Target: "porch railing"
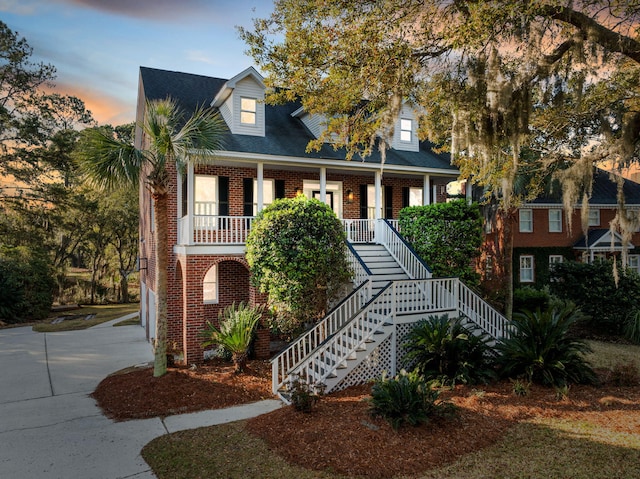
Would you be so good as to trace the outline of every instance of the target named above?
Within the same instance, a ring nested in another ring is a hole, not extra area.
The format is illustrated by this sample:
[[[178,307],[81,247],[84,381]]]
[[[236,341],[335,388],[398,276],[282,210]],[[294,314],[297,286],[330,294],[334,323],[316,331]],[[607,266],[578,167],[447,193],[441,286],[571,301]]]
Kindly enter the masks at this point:
[[[344,230],[348,241],[352,243],[371,243],[375,241],[376,233],[376,219],[343,219],[342,221]]]
[[[254,217],[250,216],[225,216],[203,215],[193,215],[193,229],[190,235],[188,217],[186,216],[180,219],[178,225],[180,236],[179,240],[181,244],[194,244],[198,245],[207,244],[245,245]]]

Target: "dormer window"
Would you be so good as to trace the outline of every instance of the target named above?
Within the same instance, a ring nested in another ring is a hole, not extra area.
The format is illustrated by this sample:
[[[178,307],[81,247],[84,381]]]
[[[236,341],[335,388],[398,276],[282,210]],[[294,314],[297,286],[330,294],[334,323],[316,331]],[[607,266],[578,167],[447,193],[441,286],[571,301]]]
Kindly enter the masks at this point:
[[[404,142],[412,142],[412,123],[413,123],[411,119],[400,119],[400,140]]]
[[[240,120],[242,124],[247,125],[256,125],[257,100],[254,98],[241,97],[240,114]]]

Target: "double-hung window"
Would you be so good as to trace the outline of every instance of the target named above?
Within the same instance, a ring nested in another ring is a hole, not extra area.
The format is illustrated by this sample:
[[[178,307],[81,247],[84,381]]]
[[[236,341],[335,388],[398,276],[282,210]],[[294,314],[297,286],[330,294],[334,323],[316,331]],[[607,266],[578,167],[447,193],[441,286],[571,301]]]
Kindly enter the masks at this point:
[[[600,210],[598,209],[591,209],[589,210],[588,221],[588,226],[600,226]]]
[[[533,232],[533,214],[531,209],[519,209],[519,232]]]
[[[404,142],[412,142],[412,131],[413,121],[410,119],[400,119],[400,140]]]
[[[240,101],[240,120],[241,124],[248,125],[256,125],[257,104],[257,100],[253,98],[242,97]]]
[[[550,209],[548,213],[549,223],[549,232],[562,232],[562,209]]]
[[[531,255],[522,255],[519,259],[519,275],[521,283],[530,283],[534,281],[534,257]]]

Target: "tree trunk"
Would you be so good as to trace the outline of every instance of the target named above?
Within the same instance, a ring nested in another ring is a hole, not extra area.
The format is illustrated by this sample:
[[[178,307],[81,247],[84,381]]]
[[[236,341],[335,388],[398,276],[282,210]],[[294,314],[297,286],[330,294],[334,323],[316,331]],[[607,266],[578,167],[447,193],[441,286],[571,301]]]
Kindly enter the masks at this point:
[[[125,304],[129,303],[130,299],[128,289],[128,276],[124,270],[120,270],[120,296],[121,302]]]
[[[232,360],[235,366],[234,374],[239,374],[243,372],[245,368],[248,359],[248,355],[246,351],[240,353],[234,352],[232,355]]]
[[[512,220],[513,216],[511,211],[504,213],[503,228],[504,236],[503,240],[504,246],[505,283],[506,287],[505,308],[505,315],[508,319],[512,319],[513,311],[513,296],[514,292],[513,269],[513,241]]]
[[[167,193],[153,195],[155,211],[155,228],[156,244],[155,253],[156,265],[155,269],[156,283],[156,319],[157,323],[155,347],[154,368],[154,377],[158,377],[164,375],[167,371],[167,332],[168,328],[167,319],[167,292],[168,282],[167,278],[168,262],[168,244]]]

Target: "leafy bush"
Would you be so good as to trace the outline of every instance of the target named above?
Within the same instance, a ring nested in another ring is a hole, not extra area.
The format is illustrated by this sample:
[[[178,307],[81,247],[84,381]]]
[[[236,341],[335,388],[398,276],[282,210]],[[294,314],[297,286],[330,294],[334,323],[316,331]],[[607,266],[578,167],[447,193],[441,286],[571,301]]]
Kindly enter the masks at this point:
[[[209,320],[206,325],[206,330],[201,334],[206,340],[202,343],[204,347],[216,345],[231,353],[231,357],[235,367],[235,372],[239,373],[243,371],[248,358],[248,352],[251,345],[258,322],[262,315],[263,307],[250,307],[241,302],[236,308],[235,302],[219,313],[219,329],[215,327]]]
[[[623,268],[619,268],[619,280],[617,286],[614,279],[612,261],[597,261],[592,264],[573,262],[558,263],[554,265],[550,286],[551,292],[565,300],[569,300],[575,303],[586,316],[585,323],[596,333],[619,334],[623,332],[625,321],[634,310],[640,309],[640,276]]]
[[[399,224],[402,234],[415,250],[420,257],[424,259],[432,270],[435,276],[452,276],[459,277],[470,285],[479,285],[479,276],[474,267],[473,261],[479,255],[483,237],[483,221],[477,204],[470,205],[464,200],[460,199],[445,203],[437,203],[429,205],[403,208],[399,214]]]
[[[406,357],[407,364],[414,364],[418,372],[427,380],[437,380],[444,384],[460,382],[465,383],[472,383],[485,382],[495,377],[486,336],[479,334],[475,328],[465,327],[462,323],[462,318],[449,319],[446,315],[430,317],[417,323],[407,336],[405,346],[408,351]]]
[[[511,378],[515,377],[550,386],[563,386],[569,383],[596,383],[595,373],[583,356],[592,350],[585,342],[571,337],[569,333],[571,327],[581,316],[574,307],[566,306],[562,308],[550,308],[546,310],[527,311],[515,314],[512,323],[514,330],[511,336],[500,341],[496,346],[499,355],[497,359],[502,376]]]
[[[429,384],[416,372],[408,373],[403,370],[394,378],[389,380],[385,373],[382,378],[374,382],[370,400],[370,412],[372,416],[384,417],[396,430],[406,423],[415,426],[427,422],[433,417],[450,413],[453,408],[452,404],[442,401],[438,401],[439,391],[431,388]]]
[[[347,256],[346,237],[341,223],[331,208],[317,200],[299,196],[293,199],[278,199],[258,213],[247,239],[247,250],[246,257],[251,269],[252,280],[261,292],[268,292],[270,305],[274,313],[271,323],[275,330],[290,334],[307,322],[312,322],[323,317],[329,302],[336,299],[345,283],[350,280],[351,274]]]
[[[10,323],[19,323],[31,320],[38,320],[46,318],[50,311],[53,299],[53,291],[55,287],[55,282],[50,264],[45,256],[23,247],[15,248],[1,248],[0,253],[0,320]]]
[[[529,287],[525,287],[523,288],[514,289],[513,306],[513,311],[521,311],[526,310],[533,311],[539,308],[540,310],[548,309],[550,300],[549,293],[544,290],[540,290]]]
[[[314,406],[319,400],[325,389],[324,385],[320,384],[314,385],[310,385],[303,379],[296,375],[294,375],[289,382],[287,389],[290,395],[290,401],[296,410],[306,413],[311,412]]]

